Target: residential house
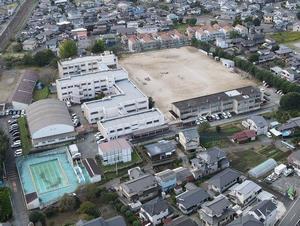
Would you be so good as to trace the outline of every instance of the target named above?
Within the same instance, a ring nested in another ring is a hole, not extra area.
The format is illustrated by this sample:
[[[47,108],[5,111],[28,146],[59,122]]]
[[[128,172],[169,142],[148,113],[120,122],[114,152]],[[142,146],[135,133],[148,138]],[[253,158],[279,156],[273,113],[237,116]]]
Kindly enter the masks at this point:
[[[108,219],[104,219],[101,217],[96,218],[89,221],[81,220],[76,223],[75,226],[126,226],[126,222],[124,218],[121,216],[116,216]]]
[[[299,70],[294,70],[289,68],[287,69],[283,69],[281,72],[280,77],[287,80],[287,81],[294,82],[295,80],[299,80],[300,76]]]
[[[182,185],[184,183],[193,181],[194,179],[193,175],[189,169],[184,167],[179,167],[174,169],[173,170],[173,171],[176,175],[176,181],[177,185]]]
[[[211,178],[207,181],[208,187],[211,190],[217,193],[222,193],[235,184],[241,181],[241,173],[233,169],[229,168],[227,168]]]
[[[288,58],[293,52],[293,50],[286,46],[282,45],[280,45],[279,49],[275,51],[276,55],[280,57],[281,58]]]
[[[189,214],[195,211],[200,208],[203,203],[207,201],[210,197],[208,193],[203,189],[199,187],[188,190],[187,190],[181,194],[177,196],[176,195],[176,200],[178,208],[185,214]]]
[[[235,133],[232,137],[232,141],[236,143],[240,144],[248,142],[253,141],[256,139],[256,131],[254,130],[246,130],[239,132]]]
[[[164,226],[198,226],[198,224],[193,220],[191,218],[184,215],[182,215],[168,222],[165,222]]]
[[[300,31],[300,23],[299,22],[295,22],[293,25],[293,29],[291,29],[295,32],[296,32]]]
[[[252,215],[247,214],[243,216],[241,216],[239,217],[227,225],[228,226],[264,226],[264,224],[252,216]]]
[[[248,28],[242,25],[238,24],[233,28],[233,29],[238,32],[238,33],[244,37],[248,35]]]
[[[125,140],[127,139],[120,138],[118,139],[111,140],[107,142],[101,143],[98,146],[98,151],[102,161],[103,166],[104,165],[110,165],[115,164],[120,162],[123,163],[130,162],[132,158],[132,148],[130,144]]]
[[[291,164],[292,165],[296,173],[300,176],[300,150],[299,150],[295,152],[294,152],[288,156],[288,159],[287,157],[289,164]]]
[[[174,188],[175,188],[177,180],[176,179],[176,174],[173,170],[167,169],[165,170],[155,174],[155,177],[157,181],[160,186],[162,191],[165,192],[172,190]]]
[[[265,13],[263,17],[263,19],[264,23],[268,24],[272,24],[273,23],[274,15],[273,13]]]
[[[257,196],[262,190],[262,188],[258,185],[252,181],[248,180],[246,180],[242,183],[237,185],[232,188],[229,194],[229,196],[233,202],[241,206],[247,206],[255,201]]]
[[[199,147],[200,143],[200,139],[199,134],[196,128],[187,128],[189,129],[185,129],[179,132],[178,142],[182,145],[185,150],[193,150]]]
[[[258,220],[264,224],[264,226],[273,226],[276,224],[277,220],[277,205],[271,200],[265,200],[261,202],[260,202],[251,209],[248,214],[252,215],[254,218]]]
[[[120,184],[119,189],[119,194],[129,202],[134,202],[139,201],[141,202],[149,200],[159,195],[159,191],[160,189],[156,180],[154,176],[149,174],[144,174],[137,178],[133,179],[130,180]]]
[[[235,213],[231,206],[232,206],[231,202],[224,195],[220,195],[216,197],[211,201],[203,204],[198,212],[200,217],[201,222],[206,226],[213,226],[226,225],[232,221],[234,219]]]
[[[35,39],[29,39],[25,40],[22,44],[23,46],[23,50],[27,51],[31,51],[37,48],[37,43]]]
[[[300,128],[300,117],[295,117],[290,119],[285,123],[281,125],[277,128],[278,131],[283,132],[288,131],[293,132],[297,129]]]
[[[176,151],[176,142],[174,141],[164,140],[159,141],[159,142],[147,145],[145,145],[145,148],[148,155],[152,161],[153,163],[157,163],[157,161],[164,161],[169,160],[175,155]]]
[[[164,219],[169,218],[172,212],[169,206],[168,202],[160,197],[157,197],[143,204],[139,212],[139,216],[142,220],[143,224],[151,223],[152,226],[155,226],[160,224],[163,223]]]
[[[213,147],[213,148],[208,149],[205,151],[197,153],[197,154],[196,158],[192,159],[191,162],[192,166],[192,170],[191,171],[195,179],[198,179],[205,176],[215,173],[228,167],[229,167],[229,162],[227,158],[226,154],[224,151],[217,147]]]
[[[268,124],[266,120],[265,120],[263,116],[255,115],[251,115],[246,121],[247,125],[247,129],[256,131],[256,135],[262,135],[267,133],[268,131]]]

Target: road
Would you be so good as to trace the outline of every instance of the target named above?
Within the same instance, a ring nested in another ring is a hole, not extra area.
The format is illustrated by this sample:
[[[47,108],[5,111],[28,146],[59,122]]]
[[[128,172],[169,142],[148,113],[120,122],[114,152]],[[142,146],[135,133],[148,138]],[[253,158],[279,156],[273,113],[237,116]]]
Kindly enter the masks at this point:
[[[7,186],[10,187],[11,191],[12,191],[11,195],[11,199],[13,208],[13,217],[12,222],[14,226],[21,226],[28,225],[29,221],[26,207],[25,206],[24,198],[21,185],[20,182],[19,177],[15,163],[15,159],[14,157],[13,150],[9,149],[7,154],[6,157],[5,165],[7,181],[6,182]],[[7,120],[10,118],[6,117],[2,117],[0,120],[0,126],[6,133],[8,129]]]
[[[25,0],[20,6],[17,12],[16,12],[11,20],[5,29],[0,36],[0,51],[4,50],[7,46],[9,44],[10,40],[14,38],[17,33],[22,29],[30,15],[35,6],[37,2],[36,0]]]
[[[283,218],[279,224],[279,226],[296,226],[297,224],[300,220],[300,198],[297,198],[296,200],[289,209],[286,214]]]

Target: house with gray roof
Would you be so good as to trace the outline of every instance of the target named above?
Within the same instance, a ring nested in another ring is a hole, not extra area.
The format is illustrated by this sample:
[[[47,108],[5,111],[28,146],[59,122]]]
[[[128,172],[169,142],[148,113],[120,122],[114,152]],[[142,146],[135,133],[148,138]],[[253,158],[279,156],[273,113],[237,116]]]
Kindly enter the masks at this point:
[[[61,143],[74,140],[77,134],[74,128],[69,112],[65,103],[58,100],[52,99],[43,99],[45,100],[40,100],[29,105],[26,111],[27,116],[27,120],[28,126],[32,141],[33,147],[39,147],[48,145],[53,144]]]
[[[220,195],[216,197],[212,201],[205,203],[202,205],[200,210],[198,211],[200,218],[204,225],[210,226],[221,225],[226,225],[231,222],[234,218],[235,212],[232,208],[232,205],[230,201],[224,195]]]
[[[277,221],[277,205],[271,200],[265,200],[261,202],[260,202],[252,208],[249,212],[250,216],[251,215],[257,220],[263,223],[265,225],[263,226],[275,225],[275,224]]]
[[[285,123],[280,126],[279,125],[278,131],[282,132],[287,131],[294,131],[298,128],[300,127],[300,117],[297,117],[290,119]]]
[[[203,203],[207,201],[210,197],[209,194],[202,188],[198,187],[190,190],[187,190],[181,194],[177,196],[176,195],[176,200],[178,208],[185,214],[189,214],[195,211],[200,208]]]
[[[289,155],[287,159],[288,159],[288,163],[292,165],[294,167],[295,171],[299,176],[300,174],[300,150],[293,152]]]
[[[165,170],[155,174],[156,179],[161,188],[161,190],[165,192],[170,190],[174,188],[176,185],[177,180],[176,179],[176,174],[173,170],[167,169]]]
[[[126,226],[126,224],[125,219],[121,216],[116,216],[108,219],[104,219],[101,217],[96,218],[89,221],[81,220],[76,223],[76,226]]]
[[[267,133],[268,131],[268,124],[264,117],[263,116],[255,115],[251,115],[246,121],[247,127],[249,130],[255,130],[257,135],[262,135]]]
[[[143,222],[143,224],[151,223],[153,226],[161,224],[164,218],[170,217],[170,216],[172,212],[171,208],[169,206],[168,202],[160,197],[157,197],[143,204],[140,210],[139,215]]]
[[[163,140],[156,143],[145,145],[145,148],[148,155],[153,162],[153,163],[157,164],[157,161],[164,161],[170,159],[175,156],[176,150],[176,143],[175,141]]]
[[[198,179],[211,174],[215,173],[228,167],[229,167],[229,160],[228,160],[225,152],[219,148],[217,147],[212,147],[214,148],[210,148],[205,151],[197,153],[197,154],[196,158],[192,159],[191,162],[192,167],[191,171],[195,179]]]
[[[264,224],[256,219],[251,215],[247,214],[248,215],[242,216],[236,219],[227,225],[228,226],[264,226]]]
[[[196,128],[187,128],[189,129],[185,129],[179,132],[178,142],[179,140],[179,142],[183,147],[186,151],[195,149],[199,147],[200,143],[200,139],[199,134]]]
[[[164,224],[164,226],[198,226],[198,224],[193,220],[191,218],[184,215],[182,215],[174,219],[171,220],[173,221]]]
[[[247,206],[252,203],[257,199],[257,195],[262,191],[262,188],[258,185],[252,181],[248,180],[245,180],[244,182],[232,188],[229,194],[231,201],[238,205],[243,206],[241,207]]]
[[[160,188],[154,176],[149,174],[144,174],[137,178],[133,179],[130,180],[120,184],[119,189],[119,194],[121,197],[126,199],[129,203],[132,202],[140,201],[141,202],[149,200],[159,195]]]
[[[241,177],[241,173],[240,173],[237,171],[230,168],[227,168],[211,178],[207,181],[207,182],[209,189],[217,193],[222,193],[232,186],[240,181]]]

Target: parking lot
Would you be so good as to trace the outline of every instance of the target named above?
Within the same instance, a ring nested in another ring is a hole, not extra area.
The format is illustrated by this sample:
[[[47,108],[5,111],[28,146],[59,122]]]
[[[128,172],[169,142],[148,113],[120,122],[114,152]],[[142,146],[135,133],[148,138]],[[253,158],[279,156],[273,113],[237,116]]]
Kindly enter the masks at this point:
[[[232,72],[220,63],[205,55],[192,47],[184,47],[177,49],[170,49],[134,54],[119,60],[120,64],[129,72],[130,79],[148,96],[152,97],[159,108],[166,116],[172,102],[191,98],[237,88],[249,85],[255,85],[255,83],[237,73]]]
[[[279,192],[284,195],[285,195],[287,190],[291,187],[293,187],[296,189],[296,193],[299,194],[300,194],[300,177],[295,174],[292,176],[290,176],[286,177],[282,175],[280,178],[275,181],[269,186],[273,187],[271,188]]]

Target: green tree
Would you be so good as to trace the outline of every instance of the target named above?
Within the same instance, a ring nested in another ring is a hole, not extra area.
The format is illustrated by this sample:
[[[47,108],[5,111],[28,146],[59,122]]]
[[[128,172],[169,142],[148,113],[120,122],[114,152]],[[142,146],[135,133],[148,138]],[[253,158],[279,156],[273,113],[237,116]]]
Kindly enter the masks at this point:
[[[9,220],[12,216],[12,208],[9,195],[10,195],[10,192],[8,188],[0,188],[0,222],[5,222]]]
[[[230,31],[229,36],[230,39],[233,39],[241,37],[241,34],[240,36],[239,32],[232,30],[234,31]]]
[[[79,209],[79,213],[84,214],[85,214],[95,217],[95,218],[100,216],[99,212],[95,204],[89,201],[86,201],[81,204]]]
[[[253,63],[253,62],[257,62],[259,59],[259,54],[257,53],[253,53],[255,54],[251,54],[248,59],[249,59],[249,61]]]
[[[196,25],[197,21],[197,18],[190,18],[186,20],[186,23],[192,26]]]
[[[261,22],[259,18],[255,18],[253,21],[254,26],[260,26]]]
[[[46,217],[43,212],[39,211],[34,211],[30,213],[29,218],[30,221],[35,224],[39,222],[43,225],[46,225]]]
[[[279,50],[279,45],[277,44],[273,46],[272,45],[271,51],[275,51]]]
[[[33,58],[33,61],[35,65],[40,66],[40,67],[45,66],[50,64],[52,60],[56,58],[55,54],[49,49],[45,49],[45,50],[40,51],[35,54]]]
[[[135,226],[141,226],[141,223],[138,221],[136,220],[132,222],[132,225]]]
[[[242,21],[240,17],[236,17],[233,22],[233,26],[235,26],[239,24],[242,25]]]
[[[8,138],[3,131],[3,130],[0,129],[0,180],[2,179],[3,171],[3,164],[6,156],[6,152],[9,148],[9,142]]]
[[[280,102],[280,108],[284,110],[300,110],[300,93],[291,92],[281,97]]]
[[[12,48],[13,48],[13,51],[18,53],[22,51],[23,49],[22,43],[20,42],[18,42],[14,44]]]
[[[300,20],[300,12],[299,10],[296,14],[298,20]]]
[[[60,58],[63,58],[61,59],[72,57],[77,55],[77,46],[75,42],[76,41],[70,40],[66,40],[62,42],[59,47],[59,54]]]
[[[26,54],[24,55],[22,60],[24,65],[28,65],[29,66],[34,64],[34,60],[31,54]]]
[[[80,203],[77,197],[67,194],[66,194],[60,199],[59,204],[59,210],[62,212],[71,211],[77,209]]]
[[[198,128],[198,129],[200,133],[207,132],[210,128],[210,123],[208,122],[203,122],[205,123],[201,123]]]
[[[104,52],[106,48],[105,44],[103,40],[99,39],[100,40],[96,40],[92,46],[91,51],[91,52],[96,53],[100,53]]]

